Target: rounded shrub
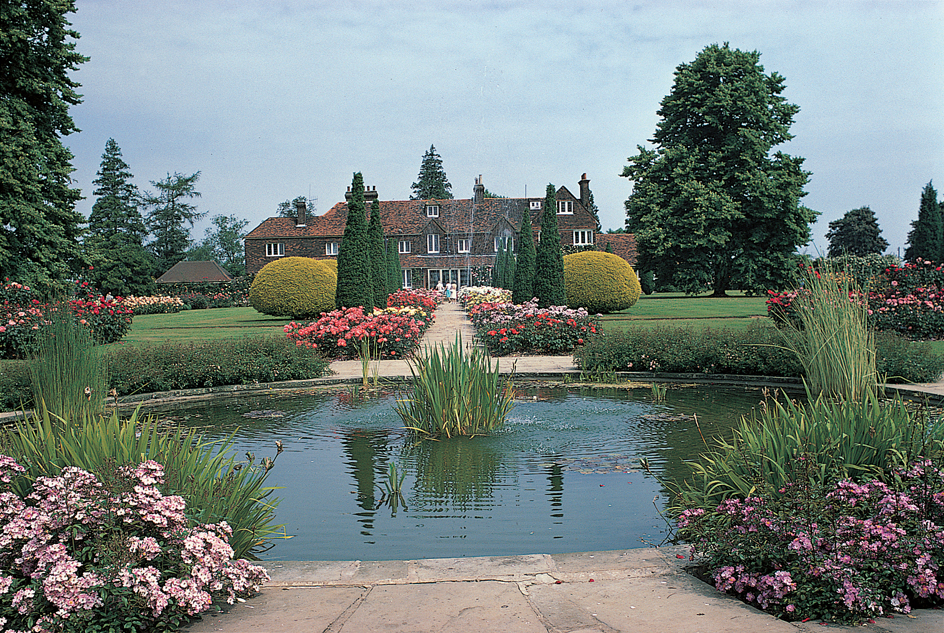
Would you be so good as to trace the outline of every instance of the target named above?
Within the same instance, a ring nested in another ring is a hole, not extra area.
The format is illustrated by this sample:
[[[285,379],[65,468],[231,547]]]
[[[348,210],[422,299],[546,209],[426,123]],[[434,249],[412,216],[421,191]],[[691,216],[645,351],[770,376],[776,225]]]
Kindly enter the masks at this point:
[[[297,318],[313,317],[334,309],[337,280],[336,270],[327,261],[301,257],[287,257],[278,259],[264,266],[256,276],[250,288],[249,295],[250,306],[264,314]]]
[[[622,258],[614,254],[598,251],[583,251],[564,256],[564,276],[567,305],[572,308],[584,307],[589,313],[608,313],[623,310],[634,305],[641,295],[641,285],[631,266]]]

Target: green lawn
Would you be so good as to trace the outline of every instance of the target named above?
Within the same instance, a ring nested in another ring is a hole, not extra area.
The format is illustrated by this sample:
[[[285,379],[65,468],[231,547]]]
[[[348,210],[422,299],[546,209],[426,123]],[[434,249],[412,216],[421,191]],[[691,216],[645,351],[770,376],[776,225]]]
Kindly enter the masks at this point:
[[[679,293],[662,293],[650,295],[643,295],[633,307],[624,311],[604,316],[603,323],[606,328],[611,330],[622,329],[629,326],[654,326],[658,325],[685,326],[692,326],[700,328],[723,328],[739,329],[758,322],[773,325],[766,316],[766,297],[760,296],[750,297],[738,292],[726,297],[713,297],[706,295],[689,296]]]
[[[200,310],[188,310],[173,314],[138,315],[134,317],[131,330],[122,340],[125,344],[133,345],[159,343],[167,341],[180,342],[192,342],[249,336],[270,335],[284,335],[282,329],[291,319],[264,315],[249,307],[237,307]]]

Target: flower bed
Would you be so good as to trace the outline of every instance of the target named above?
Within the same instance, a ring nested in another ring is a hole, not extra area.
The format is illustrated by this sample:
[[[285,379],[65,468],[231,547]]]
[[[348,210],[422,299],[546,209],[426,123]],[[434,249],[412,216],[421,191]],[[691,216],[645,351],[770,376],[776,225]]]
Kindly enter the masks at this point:
[[[430,303],[435,307],[435,300],[426,294],[400,290],[388,299],[388,303],[397,303],[401,305],[365,312],[362,306],[324,313],[319,320],[305,324],[292,322],[284,327],[285,334],[298,345],[318,349],[327,359],[358,359],[363,344],[369,344],[372,354],[382,359],[403,359],[415,350],[422,335],[432,323],[434,317]]]
[[[870,325],[877,331],[896,332],[911,338],[924,339],[936,339],[944,337],[944,273],[941,266],[920,258],[916,263],[886,267],[883,272],[872,279],[868,294],[869,316]],[[800,289],[780,292],[768,291],[767,309],[769,317],[779,324],[798,321],[796,298],[804,291]],[[850,299],[856,300],[858,296],[850,294]]]
[[[525,353],[554,355],[570,353],[599,331],[600,316],[590,316],[585,309],[570,309],[564,306],[554,306],[544,309],[538,307],[534,301],[519,305],[510,303],[477,302],[474,298],[466,303],[472,306],[467,311],[479,338],[494,356]]]
[[[944,471],[927,459],[893,472],[888,484],[873,480],[859,484],[844,479],[824,491],[792,484],[780,490],[780,495],[726,500],[713,510],[696,509],[683,511],[678,521],[679,535],[692,543],[692,553],[718,588],[785,619],[819,618],[852,623],[894,612],[908,613],[913,605],[930,606],[944,604]]]
[[[228,540],[232,531],[227,524],[191,524],[187,518],[185,502],[180,496],[164,496],[159,489],[165,477],[162,465],[152,461],[117,467],[101,479],[79,468],[65,467],[58,477],[38,477],[25,497],[14,492],[14,485],[22,484],[24,468],[8,457],[0,455],[0,495],[3,501],[0,517],[0,613],[4,631],[26,631],[139,630],[153,627],[174,628],[222,600],[232,604],[236,599],[256,592],[268,577],[264,569],[234,558]]]
[[[481,303],[494,303],[503,304],[512,302],[512,291],[505,289],[486,286],[479,287],[473,286],[461,288],[458,292],[458,300],[463,306],[467,310]]]
[[[6,282],[0,289],[0,358],[13,359],[26,357],[40,333],[42,327],[48,323],[51,315],[56,309],[54,304],[40,302],[29,287],[13,282]],[[89,328],[94,340],[98,343],[110,343],[121,339],[131,327],[133,311],[124,304],[121,298],[106,298],[89,291],[87,281],[77,285],[77,296],[68,302],[71,311],[81,324]]]
[[[125,305],[131,308],[136,315],[161,314],[176,313],[184,309],[184,303],[182,299],[178,297],[159,295],[156,296],[126,297],[124,301]]]

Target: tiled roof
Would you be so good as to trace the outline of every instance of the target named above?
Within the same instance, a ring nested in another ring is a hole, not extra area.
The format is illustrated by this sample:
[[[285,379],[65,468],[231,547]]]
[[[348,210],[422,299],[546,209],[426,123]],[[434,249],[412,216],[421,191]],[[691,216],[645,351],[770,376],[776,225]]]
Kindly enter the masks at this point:
[[[231,277],[216,261],[181,261],[176,264],[159,278],[156,283],[184,283],[217,282],[231,281]]]
[[[519,230],[524,211],[534,200],[543,203],[544,198],[486,198],[481,204],[473,205],[473,199],[434,200],[379,201],[382,225],[386,236],[423,234],[428,223],[434,219],[446,233],[455,234],[471,233],[480,234],[489,234],[502,219],[507,220],[515,230]],[[308,237],[342,237],[347,218],[348,208],[346,202],[339,202],[321,216],[308,216],[307,226],[297,228],[295,218],[273,217],[264,221],[246,236],[247,240],[262,239]],[[575,201],[573,214],[558,214],[557,219],[561,229],[578,229],[595,228],[596,222],[565,187],[560,187],[558,195],[563,199],[571,199]],[[543,209],[531,211],[531,221],[536,230],[541,224]],[[429,204],[439,206],[438,218],[427,217],[426,208]]]

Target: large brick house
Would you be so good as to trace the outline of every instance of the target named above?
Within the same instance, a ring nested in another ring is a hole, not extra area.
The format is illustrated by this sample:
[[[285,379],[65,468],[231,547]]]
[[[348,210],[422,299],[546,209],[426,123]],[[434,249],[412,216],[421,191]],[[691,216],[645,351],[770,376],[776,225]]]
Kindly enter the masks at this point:
[[[384,236],[388,245],[397,248],[404,273],[403,287],[434,287],[438,281],[458,283],[460,287],[469,284],[474,271],[493,267],[500,243],[509,244],[516,252],[524,209],[529,209],[536,243],[540,236],[544,198],[486,198],[481,176],[475,180],[473,199],[379,201]],[[338,203],[321,216],[308,216],[304,204],[298,204],[296,217],[269,217],[245,237],[247,273],[255,274],[267,263],[278,257],[299,256],[319,259],[336,258],[345,227],[348,209],[347,201]],[[601,234],[596,220],[587,208],[590,193],[589,182],[585,173],[579,182],[579,195],[575,196],[563,185],[557,191],[557,216],[562,246],[594,246],[602,250],[608,242],[612,251],[634,265],[636,254],[634,236],[619,234]],[[378,199],[376,188],[365,187],[364,198],[369,213],[373,201]],[[352,199],[349,187],[345,200]]]

